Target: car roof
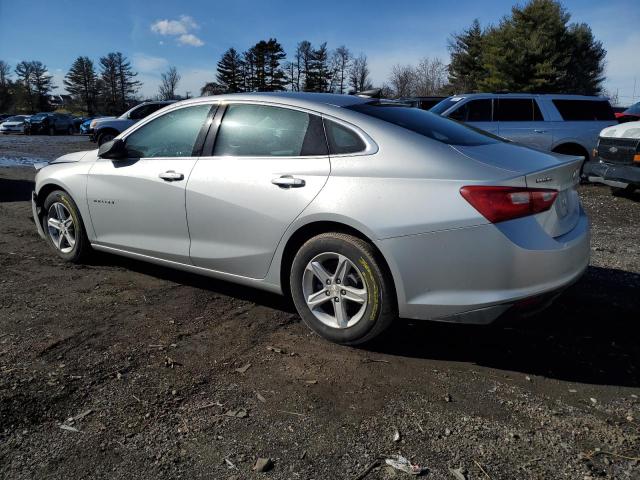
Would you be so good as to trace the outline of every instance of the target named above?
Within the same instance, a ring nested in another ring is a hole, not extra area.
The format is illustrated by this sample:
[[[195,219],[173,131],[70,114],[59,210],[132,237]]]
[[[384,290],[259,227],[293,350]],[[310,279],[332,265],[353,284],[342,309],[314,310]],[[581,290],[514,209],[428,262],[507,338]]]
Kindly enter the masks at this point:
[[[576,100],[601,101],[608,100],[608,98],[603,96],[595,96],[571,94],[554,94],[532,93],[528,93],[524,92],[520,93],[492,93],[488,92],[486,93],[467,93],[452,95],[452,97],[473,98],[530,98],[534,97],[541,98],[545,98],[563,100]]]
[[[180,104],[200,103],[206,100],[213,101],[247,101],[256,100],[268,102],[281,103],[292,106],[314,110],[334,107],[342,107],[371,102],[371,98],[352,95],[323,93],[301,92],[252,92],[250,93],[238,93],[199,97],[181,101]]]

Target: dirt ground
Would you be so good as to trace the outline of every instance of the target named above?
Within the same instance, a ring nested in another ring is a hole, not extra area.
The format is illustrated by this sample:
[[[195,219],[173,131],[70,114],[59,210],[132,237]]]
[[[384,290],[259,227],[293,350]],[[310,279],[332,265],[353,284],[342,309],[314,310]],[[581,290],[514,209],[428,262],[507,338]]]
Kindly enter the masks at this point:
[[[359,349],[332,345],[308,332],[287,300],[259,291],[109,255],[97,255],[85,266],[62,264],[35,232],[29,202],[34,172],[28,168],[0,166],[0,476],[9,479],[47,478],[324,479],[378,479],[410,477],[385,465],[383,460],[398,453],[427,468],[426,479],[640,479],[640,199],[615,198],[605,186],[581,186],[581,196],[593,222],[592,261],[587,274],[549,309],[533,317],[482,328],[400,320],[374,345]],[[93,148],[84,137],[0,137],[0,156],[26,163],[31,158],[53,158],[67,152]],[[251,471],[258,457],[272,458],[274,466],[267,474]]]

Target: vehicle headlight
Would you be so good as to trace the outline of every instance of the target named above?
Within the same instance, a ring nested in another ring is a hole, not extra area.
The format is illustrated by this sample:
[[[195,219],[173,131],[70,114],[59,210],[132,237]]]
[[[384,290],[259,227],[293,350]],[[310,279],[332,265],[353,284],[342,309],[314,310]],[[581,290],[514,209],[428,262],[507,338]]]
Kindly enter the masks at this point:
[[[95,128],[95,126],[97,122],[97,120],[92,120],[89,125],[89,128]]]

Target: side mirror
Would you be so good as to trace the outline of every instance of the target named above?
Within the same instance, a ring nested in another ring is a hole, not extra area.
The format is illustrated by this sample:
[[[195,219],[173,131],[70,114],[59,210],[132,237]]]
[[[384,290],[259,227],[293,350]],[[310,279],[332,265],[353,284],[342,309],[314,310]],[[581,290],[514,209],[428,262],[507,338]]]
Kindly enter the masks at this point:
[[[121,139],[115,139],[104,143],[104,144],[99,147],[98,154],[99,158],[114,159],[122,159],[127,157],[127,154],[124,141]]]

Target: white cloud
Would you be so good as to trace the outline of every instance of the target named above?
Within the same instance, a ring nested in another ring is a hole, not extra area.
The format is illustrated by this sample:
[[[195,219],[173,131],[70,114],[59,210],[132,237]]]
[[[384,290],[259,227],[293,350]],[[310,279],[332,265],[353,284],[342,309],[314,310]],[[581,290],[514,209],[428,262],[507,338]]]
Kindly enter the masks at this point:
[[[199,47],[204,45],[204,42],[196,36],[192,34],[182,34],[178,39],[178,43],[181,45],[188,45],[192,46]]]
[[[195,30],[199,29],[199,26],[192,17],[185,15],[181,15],[178,20],[161,19],[155,22],[150,27],[151,31],[159,35],[177,37],[177,43],[180,45],[186,45],[199,47],[205,44],[202,40],[192,33]]]
[[[134,66],[138,71],[143,72],[156,72],[164,68],[169,64],[168,60],[162,57],[157,57],[148,55],[141,53],[137,53],[133,55],[133,62]]]

